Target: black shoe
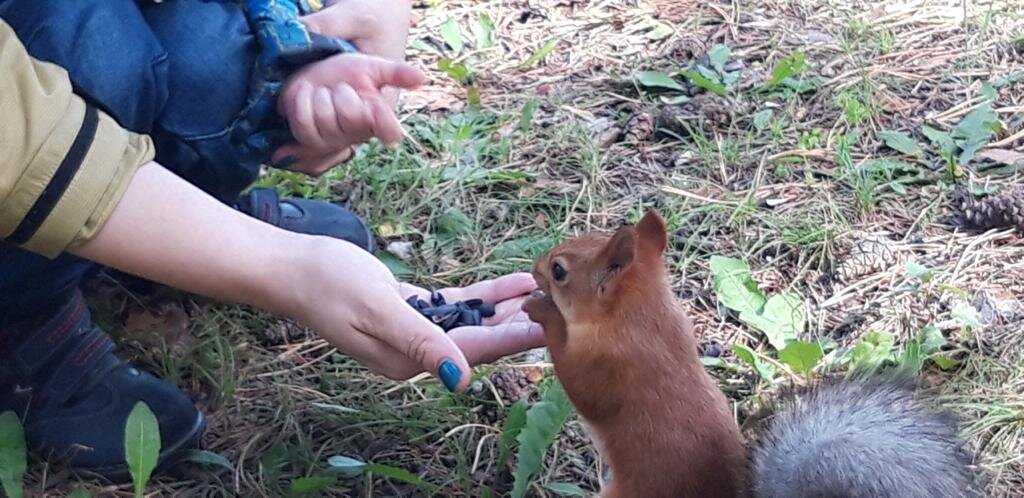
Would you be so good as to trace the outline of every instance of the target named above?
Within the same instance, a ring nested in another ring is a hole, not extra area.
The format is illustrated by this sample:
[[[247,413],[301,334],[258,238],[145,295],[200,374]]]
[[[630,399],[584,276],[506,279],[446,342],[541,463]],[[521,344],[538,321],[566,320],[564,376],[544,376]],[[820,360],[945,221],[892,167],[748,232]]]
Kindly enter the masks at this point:
[[[76,290],[68,301],[54,312],[31,323],[22,323],[0,331],[0,336],[7,344],[0,354],[0,412],[13,410],[24,424],[27,446],[31,452],[49,461],[66,463],[72,470],[93,472],[116,482],[128,481],[130,477],[124,455],[124,434],[127,417],[138,401],[145,402],[157,418],[162,438],[158,465],[171,461],[184,450],[197,446],[205,427],[205,419],[188,397],[174,386],[119,360],[114,354],[114,342],[93,323],[80,293]]]
[[[276,191],[268,188],[258,188],[250,191],[239,198],[236,207],[240,211],[268,223],[293,232],[327,236],[347,241],[371,253],[374,253],[375,245],[373,235],[364,221],[345,207],[332,202],[302,199],[280,199]]]

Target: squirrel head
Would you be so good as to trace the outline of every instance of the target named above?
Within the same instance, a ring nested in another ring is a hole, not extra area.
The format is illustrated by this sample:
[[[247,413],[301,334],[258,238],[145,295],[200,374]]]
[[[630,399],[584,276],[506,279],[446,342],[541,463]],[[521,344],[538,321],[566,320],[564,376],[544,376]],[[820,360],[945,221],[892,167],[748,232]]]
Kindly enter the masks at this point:
[[[666,224],[657,211],[649,210],[638,224],[624,226],[612,234],[602,233],[588,233],[560,244],[537,260],[532,272],[539,288],[523,307],[532,319],[548,328],[555,317],[567,323],[580,323],[592,321],[612,312],[625,293],[631,289],[661,285],[664,272],[663,254],[667,244]]]

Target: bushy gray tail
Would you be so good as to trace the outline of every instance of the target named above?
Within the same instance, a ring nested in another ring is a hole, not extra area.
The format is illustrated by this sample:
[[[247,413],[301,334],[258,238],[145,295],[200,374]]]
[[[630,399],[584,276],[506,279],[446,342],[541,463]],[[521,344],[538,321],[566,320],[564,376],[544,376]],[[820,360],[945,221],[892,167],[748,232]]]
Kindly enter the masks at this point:
[[[825,385],[786,400],[760,437],[751,452],[754,496],[762,498],[834,497],[855,498],[939,498],[969,496],[970,473],[956,433],[956,425],[951,418],[930,409],[916,399],[913,387],[905,383],[857,380]]]

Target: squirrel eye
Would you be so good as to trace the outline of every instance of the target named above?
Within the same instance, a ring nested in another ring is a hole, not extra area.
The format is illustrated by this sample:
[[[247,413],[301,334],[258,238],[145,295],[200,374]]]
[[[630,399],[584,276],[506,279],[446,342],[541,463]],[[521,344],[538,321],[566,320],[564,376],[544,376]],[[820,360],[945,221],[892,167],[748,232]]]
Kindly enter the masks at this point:
[[[554,263],[552,267],[552,274],[553,278],[557,281],[563,281],[567,275],[567,271],[558,263]]]

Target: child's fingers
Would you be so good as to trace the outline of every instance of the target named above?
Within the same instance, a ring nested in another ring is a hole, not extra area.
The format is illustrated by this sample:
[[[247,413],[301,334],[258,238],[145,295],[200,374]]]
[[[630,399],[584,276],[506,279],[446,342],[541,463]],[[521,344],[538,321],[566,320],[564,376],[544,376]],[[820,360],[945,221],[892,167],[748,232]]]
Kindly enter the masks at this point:
[[[296,92],[288,119],[290,130],[297,141],[303,145],[317,149],[327,149],[327,145],[319,135],[315,120],[313,107],[313,99],[314,87],[306,82],[302,82]]]
[[[336,146],[340,143],[345,140],[345,134],[339,122],[339,118],[333,101],[332,92],[328,89],[324,87],[318,87],[314,93],[313,100],[315,122],[318,134],[327,145]]]
[[[351,143],[363,143],[368,141],[373,135],[374,118],[369,107],[363,101],[356,91],[350,85],[343,83],[338,83],[331,93],[333,106],[337,114],[339,126],[343,131],[346,140]]]
[[[374,117],[374,135],[385,144],[393,144],[398,142],[403,138],[402,128],[393,110],[382,98],[376,97],[368,97],[364,99],[371,109]]]

